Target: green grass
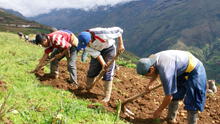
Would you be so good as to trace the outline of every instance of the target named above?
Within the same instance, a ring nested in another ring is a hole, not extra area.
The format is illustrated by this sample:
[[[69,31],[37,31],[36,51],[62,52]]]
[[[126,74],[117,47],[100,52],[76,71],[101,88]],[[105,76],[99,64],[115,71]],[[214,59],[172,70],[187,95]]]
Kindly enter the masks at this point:
[[[125,58],[119,58],[116,62],[118,65],[123,66],[130,68],[135,68],[136,67],[136,63],[135,65],[132,61],[126,60],[123,59]]]
[[[7,100],[4,110],[8,110],[2,118],[3,122],[9,120],[17,124],[57,124],[97,124],[109,124],[114,123],[115,113],[110,113],[103,109],[102,105],[97,109],[91,109],[87,108],[87,104],[91,104],[89,101],[75,98],[73,94],[67,91],[55,89],[49,86],[44,86],[40,84],[40,83],[33,74],[27,73],[35,67],[39,59],[43,53],[43,49],[37,46],[30,44],[25,43],[22,39],[21,41],[16,34],[0,32],[0,80],[7,82],[7,91],[0,91],[0,107],[3,102],[5,97],[9,94],[11,94]],[[117,124],[121,124],[126,123],[123,121],[118,119]]]
[[[28,35],[26,34],[36,33],[40,33],[38,32],[45,33],[49,33],[50,31],[50,27],[43,25],[33,21],[28,21],[24,19],[8,13],[3,11],[0,11],[0,18],[1,16],[0,23],[0,32],[14,32],[12,33],[23,32],[21,33]],[[31,27],[27,28],[22,28],[17,25],[31,25]],[[7,26],[9,24],[13,24],[18,26]]]
[[[121,54],[119,59],[117,59],[116,63],[121,66],[124,66],[130,68],[135,68],[136,66],[137,61],[140,59],[140,58],[131,53],[127,51],[126,51],[122,54]]]

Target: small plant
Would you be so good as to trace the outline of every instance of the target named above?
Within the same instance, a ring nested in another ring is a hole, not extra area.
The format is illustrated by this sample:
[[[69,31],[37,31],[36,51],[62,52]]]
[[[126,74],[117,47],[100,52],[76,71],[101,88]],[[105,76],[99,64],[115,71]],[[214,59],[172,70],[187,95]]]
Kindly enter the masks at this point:
[[[12,107],[7,107],[7,102],[10,96],[10,95],[9,93],[6,97],[5,95],[3,102],[0,106],[0,120],[3,121],[3,116],[4,118],[5,114],[11,111],[13,111],[13,107],[11,106]]]
[[[64,124],[65,123],[64,119],[64,115],[61,113],[64,111],[64,107],[62,102],[61,101],[60,106],[59,111],[58,109],[55,115],[54,115],[52,120],[52,124]]]
[[[121,59],[117,61],[117,64],[123,66],[130,68],[135,68],[137,66],[135,64],[130,61],[127,61],[123,59]]]
[[[158,124],[162,123],[161,122],[161,119],[159,118],[157,118],[153,120],[153,123]]]
[[[121,110],[121,100],[117,100],[116,109],[117,109],[116,114],[114,121],[115,124],[116,124],[119,119]]]

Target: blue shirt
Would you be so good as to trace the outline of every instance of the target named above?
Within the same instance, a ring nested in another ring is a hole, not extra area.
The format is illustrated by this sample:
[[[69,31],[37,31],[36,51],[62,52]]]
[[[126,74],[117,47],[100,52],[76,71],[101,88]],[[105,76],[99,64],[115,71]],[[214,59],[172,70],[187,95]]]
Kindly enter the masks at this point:
[[[177,76],[178,76],[184,73],[188,65],[189,58],[188,55],[189,54],[187,51],[173,50],[167,50],[165,51],[160,52],[156,54],[155,53],[156,59],[156,61],[154,65],[158,71],[158,72],[160,76],[161,81],[163,85],[164,91],[166,95],[171,95],[177,92]]]

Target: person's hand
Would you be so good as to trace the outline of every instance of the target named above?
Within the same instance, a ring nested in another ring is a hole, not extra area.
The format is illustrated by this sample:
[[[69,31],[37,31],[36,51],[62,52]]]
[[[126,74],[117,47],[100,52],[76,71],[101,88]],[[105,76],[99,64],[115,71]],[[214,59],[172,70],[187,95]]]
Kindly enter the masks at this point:
[[[55,56],[56,59],[60,59],[65,53],[59,53],[56,55]]]
[[[162,112],[161,110],[157,109],[153,114],[153,119],[159,118],[161,116]]]
[[[150,83],[146,86],[146,92],[147,90],[149,94],[150,91],[150,87],[151,89],[152,82],[148,82]]]
[[[102,66],[103,70],[107,72],[108,70],[108,66],[105,62]]]

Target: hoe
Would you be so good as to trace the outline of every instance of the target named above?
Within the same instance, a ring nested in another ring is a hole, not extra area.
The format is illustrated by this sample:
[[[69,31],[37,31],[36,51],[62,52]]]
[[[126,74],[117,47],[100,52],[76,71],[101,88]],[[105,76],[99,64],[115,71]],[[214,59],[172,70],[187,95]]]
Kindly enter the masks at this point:
[[[38,68],[35,72],[37,72],[46,65],[51,62],[55,60],[56,59],[58,59],[65,55],[67,56],[67,59],[69,59],[67,54],[69,53],[66,51],[64,51],[56,55],[52,58],[50,58],[50,59],[43,62]]]
[[[135,114],[127,108],[124,106],[128,103],[131,102],[139,97],[143,96],[151,92],[152,91],[156,90],[157,89],[162,86],[162,84],[158,84],[158,85],[149,90],[143,92],[139,94],[133,96],[129,98],[128,98],[121,103],[122,104],[118,106],[121,106],[118,108],[122,108],[122,110],[126,116],[130,117],[130,118],[134,119],[134,116]],[[119,112],[117,113],[120,113],[120,110],[118,110]]]
[[[103,76],[107,71],[108,70],[103,69],[102,70],[97,77],[98,78],[95,78],[94,82],[91,86],[86,88],[86,90],[90,92],[90,91],[95,85],[96,84],[100,81]],[[118,57],[121,53],[117,52],[117,53],[113,59],[107,63],[107,68],[109,68],[109,67]]]

